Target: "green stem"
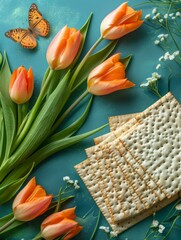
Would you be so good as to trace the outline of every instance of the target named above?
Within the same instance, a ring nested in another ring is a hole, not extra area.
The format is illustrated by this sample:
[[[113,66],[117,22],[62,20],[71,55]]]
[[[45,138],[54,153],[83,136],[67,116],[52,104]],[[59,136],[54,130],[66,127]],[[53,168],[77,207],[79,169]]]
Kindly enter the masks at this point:
[[[93,240],[96,232],[99,224],[100,218],[101,213],[99,209],[99,211],[98,216],[95,227],[92,234],[90,238],[90,240]]]
[[[176,222],[181,216],[178,215],[173,222],[169,230],[162,240],[163,240],[167,239],[168,234],[169,235],[173,228]]]
[[[93,51],[99,44],[103,39],[101,35],[99,38],[93,45],[84,57],[76,69],[70,81],[70,86],[72,87],[76,78],[78,75],[78,74],[83,66],[87,60],[89,56],[90,56]]]
[[[86,90],[71,106],[63,113],[61,117],[57,120],[52,128],[51,133],[53,133],[56,129],[62,122],[66,117],[73,109],[83,98],[87,96],[89,92],[87,91],[89,90]]]
[[[21,142],[27,133],[33,122],[36,117],[36,115],[41,105],[42,101],[45,96],[47,90],[50,82],[53,79],[51,79],[54,72],[51,68],[49,72],[49,73],[46,80],[45,79],[44,85],[43,85],[39,95],[35,104],[33,108],[25,125],[20,134],[16,140],[16,141],[13,147],[13,150],[15,150]]]
[[[14,216],[12,219],[11,219],[6,223],[2,226],[0,228],[0,232],[4,231],[7,227],[8,227],[16,220]]]
[[[22,105],[20,104],[18,104],[17,108],[18,106],[18,130],[22,122],[23,117],[22,114]]]

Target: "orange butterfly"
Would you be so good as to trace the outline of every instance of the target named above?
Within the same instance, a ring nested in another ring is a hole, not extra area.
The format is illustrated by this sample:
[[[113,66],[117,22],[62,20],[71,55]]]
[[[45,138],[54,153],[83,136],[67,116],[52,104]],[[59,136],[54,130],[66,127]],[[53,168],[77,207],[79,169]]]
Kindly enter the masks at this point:
[[[5,36],[12,39],[13,41],[18,42],[19,42],[21,46],[25,48],[32,49],[36,47],[37,45],[37,43],[36,38],[39,36],[43,37],[47,36],[50,30],[50,26],[48,21],[43,18],[41,13],[39,11],[37,6],[33,3],[30,7],[28,15],[29,27],[28,29],[17,28],[15,29],[10,30],[5,33]]]

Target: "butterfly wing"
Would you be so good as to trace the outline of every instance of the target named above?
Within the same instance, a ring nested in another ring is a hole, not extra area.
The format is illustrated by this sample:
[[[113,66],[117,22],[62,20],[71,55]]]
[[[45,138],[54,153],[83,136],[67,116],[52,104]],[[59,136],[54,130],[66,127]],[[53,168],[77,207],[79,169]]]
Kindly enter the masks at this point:
[[[34,36],[29,32],[25,37],[21,40],[20,45],[24,48],[32,49],[36,47],[37,46],[37,42]]]
[[[23,38],[24,37],[28,34],[28,30],[27,29],[15,28],[17,29],[12,29],[6,32],[5,35],[6,37],[10,38],[14,41],[17,42],[21,42],[21,41]]]
[[[50,30],[50,26],[48,21],[43,18],[41,13],[39,11],[37,5],[33,3],[30,7],[29,13],[28,16],[29,24],[30,28],[35,34],[43,37],[47,36]]]

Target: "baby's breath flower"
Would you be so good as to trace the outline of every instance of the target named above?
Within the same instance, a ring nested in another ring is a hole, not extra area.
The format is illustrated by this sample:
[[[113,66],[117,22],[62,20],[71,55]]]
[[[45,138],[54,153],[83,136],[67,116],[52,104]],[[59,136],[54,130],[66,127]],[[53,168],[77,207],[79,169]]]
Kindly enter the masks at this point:
[[[78,184],[78,180],[75,180],[74,183],[74,187],[75,189],[79,189],[80,187]]]
[[[177,56],[181,53],[178,51],[177,51],[173,52],[174,57],[175,56]]]
[[[159,62],[160,61],[164,60],[164,56],[162,56],[159,58]]]
[[[177,204],[179,205],[176,205],[176,208],[175,206],[176,210],[181,210],[181,204]]]
[[[174,13],[170,13],[169,16],[172,17],[174,16]]]
[[[163,233],[163,232],[165,228],[164,226],[160,224],[158,230],[159,233]]]
[[[145,15],[145,19],[150,19],[150,14],[146,14],[148,15]]]
[[[175,20],[177,18],[174,16],[170,19]]]
[[[181,17],[181,13],[180,12],[176,12],[175,16],[177,17]]]
[[[161,69],[161,64],[157,64],[156,69],[157,71],[160,67]]]
[[[116,232],[112,231],[110,233],[110,237],[117,237],[118,234]]]
[[[64,176],[63,178],[63,182],[64,181],[66,182],[70,180],[70,177],[68,176]]]
[[[143,83],[139,86],[142,87],[145,88],[143,87],[148,87],[149,85],[148,81],[147,83]]]
[[[159,40],[155,40],[154,43],[156,45],[157,45],[161,42]]]
[[[158,227],[159,223],[157,220],[153,220],[152,223],[152,227]]]
[[[155,8],[152,10],[152,14],[156,14],[157,12],[157,8]]]
[[[159,21],[161,24],[164,20],[163,19],[159,19]]]
[[[166,19],[168,18],[168,14],[166,13],[164,16],[165,20]]]
[[[105,231],[103,232],[109,233],[109,227],[101,226],[100,225],[99,229]]]

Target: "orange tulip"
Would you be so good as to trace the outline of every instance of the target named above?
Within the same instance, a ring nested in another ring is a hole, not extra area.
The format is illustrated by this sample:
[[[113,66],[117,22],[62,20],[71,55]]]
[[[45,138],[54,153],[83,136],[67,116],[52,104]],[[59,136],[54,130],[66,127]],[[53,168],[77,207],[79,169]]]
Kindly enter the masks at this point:
[[[52,199],[52,195],[46,195],[45,191],[40,185],[36,185],[36,181],[33,177],[29,182],[19,193],[15,198],[13,204],[13,210],[15,219],[21,221],[28,221],[33,219],[39,216],[45,212],[48,208],[50,204]]]
[[[31,68],[27,71],[25,67],[21,66],[17,69],[15,69],[11,77],[10,82],[9,90],[10,96],[13,101],[18,104],[21,104],[27,102],[31,97],[33,92],[34,86],[34,78],[32,68]]]
[[[67,209],[60,212],[54,213],[49,216],[42,222],[41,227],[41,235],[44,239],[48,240],[52,240],[60,236],[65,235],[64,240],[66,240],[70,239],[79,233],[82,229],[82,227],[74,220],[76,216],[75,213],[75,208],[69,208],[71,209]]]
[[[140,19],[142,15],[142,11],[136,11],[132,8],[127,5],[129,3],[125,2],[113,11],[106,16],[103,20],[100,27],[101,31],[101,34],[104,39],[107,39],[112,40],[117,39],[125,35],[130,32],[134,31],[135,30],[142,25],[143,21],[144,20],[140,20]]]
[[[126,78],[125,77],[125,66],[119,61],[120,57],[119,53],[112,56],[92,70],[89,75],[88,78],[88,91],[93,94],[96,95],[105,95],[113,92],[119,90],[129,88],[134,86],[135,84],[130,81]]]
[[[73,61],[76,56],[77,53],[81,44],[82,38],[81,32],[74,28],[69,28],[66,26],[60,30],[54,38],[50,44],[48,48],[47,53],[46,55],[49,66],[53,69],[58,70],[67,68]]]

